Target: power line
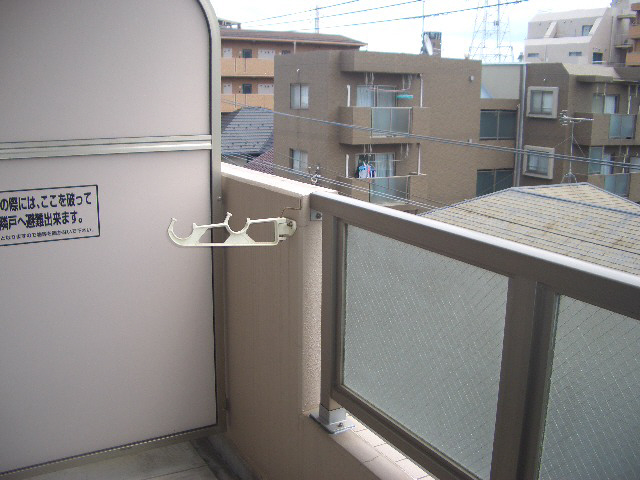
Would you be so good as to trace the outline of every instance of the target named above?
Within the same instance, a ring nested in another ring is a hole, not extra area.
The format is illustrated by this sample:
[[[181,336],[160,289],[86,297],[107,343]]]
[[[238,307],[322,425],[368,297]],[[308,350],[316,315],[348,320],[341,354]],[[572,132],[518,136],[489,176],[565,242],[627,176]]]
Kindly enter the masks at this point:
[[[326,125],[366,132],[388,137],[397,137],[408,138],[433,142],[443,144],[463,147],[525,155],[531,152],[532,150],[470,142],[459,140],[447,139],[433,136],[413,134],[373,128],[302,116],[273,110],[263,109],[280,116],[305,120]],[[626,163],[595,159],[587,157],[579,157],[536,150],[535,154],[544,157],[568,161],[573,161],[591,164],[597,164],[622,168],[640,171],[640,165],[636,166]],[[262,107],[253,107],[229,100],[222,100],[222,102],[244,107],[257,108]]]
[[[462,9],[444,11],[430,14],[396,18],[371,21],[357,23],[338,25],[325,26],[324,29],[331,28],[336,28],[357,26],[392,22],[399,21],[421,19],[465,12],[494,7],[498,6],[498,4],[494,4],[490,5],[479,5],[479,6]],[[522,3],[529,0],[510,0],[512,1],[500,3],[501,6]],[[301,31],[308,30],[313,30],[308,28],[306,29],[300,29]]]
[[[410,4],[420,2],[423,0],[409,0],[400,3],[392,4],[352,11],[319,16],[318,19],[329,18],[339,16],[343,16],[379,10],[389,8]],[[269,26],[274,26],[284,24],[307,22],[307,19],[303,19],[299,20],[293,20],[275,23],[269,23],[256,26],[260,27]]]
[[[252,20],[245,22],[241,22],[244,24],[248,24],[261,22],[267,20],[282,18],[300,14],[305,13],[314,12],[317,10],[331,8],[347,4],[354,3],[361,1],[362,0],[349,0],[344,2],[339,3],[310,9],[298,12],[280,15],[254,20]]]

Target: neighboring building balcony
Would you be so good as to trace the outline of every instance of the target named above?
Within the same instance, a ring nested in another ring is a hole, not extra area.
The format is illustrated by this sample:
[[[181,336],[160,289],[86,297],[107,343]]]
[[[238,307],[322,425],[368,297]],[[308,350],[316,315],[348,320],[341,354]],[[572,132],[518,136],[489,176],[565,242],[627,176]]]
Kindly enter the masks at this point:
[[[640,133],[638,129],[637,115],[578,113],[574,114],[578,117],[594,119],[590,122],[583,122],[575,125],[574,134],[576,140],[579,144],[588,145],[632,145],[636,144],[636,138],[640,138]]]
[[[417,143],[417,140],[413,139],[405,134],[426,134],[428,130],[428,121],[427,108],[415,107],[340,107],[340,123],[354,125],[363,129],[341,129],[340,142],[344,144],[384,144]]]
[[[274,77],[274,61],[271,59],[245,58],[221,58],[221,77]]]
[[[384,205],[403,210],[416,210],[410,204],[413,195],[425,189],[426,175],[412,174],[413,175],[369,178],[336,177],[343,185],[339,191],[343,194],[364,201],[380,205]]]
[[[640,66],[640,52],[627,52],[625,65],[628,66]]]
[[[640,39],[640,24],[635,23],[629,26],[628,37],[632,39]]]
[[[247,106],[252,107],[259,107],[274,110],[274,95],[270,94],[221,94],[221,112],[231,112]]]

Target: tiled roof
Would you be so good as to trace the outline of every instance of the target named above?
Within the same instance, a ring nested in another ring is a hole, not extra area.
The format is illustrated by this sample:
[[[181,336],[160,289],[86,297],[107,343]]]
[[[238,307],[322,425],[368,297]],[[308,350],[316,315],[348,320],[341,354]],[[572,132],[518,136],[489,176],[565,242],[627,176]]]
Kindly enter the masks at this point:
[[[222,114],[222,124],[221,147],[223,155],[238,155],[257,156],[273,148],[274,129],[273,122],[273,112],[265,109],[257,108],[244,108],[237,111]]]
[[[433,219],[527,245],[640,276],[640,206],[621,197],[609,193],[590,184],[582,183],[532,187],[515,187],[430,212],[424,216]]]
[[[245,166],[245,168],[270,174],[274,174],[274,150],[272,147],[271,149],[259,156],[254,159],[249,161]]]
[[[291,42],[296,41],[302,43],[314,43],[344,45],[356,47],[364,46],[367,44],[341,35],[336,35],[312,33],[269,31],[222,28],[220,31],[221,39],[242,39]]]

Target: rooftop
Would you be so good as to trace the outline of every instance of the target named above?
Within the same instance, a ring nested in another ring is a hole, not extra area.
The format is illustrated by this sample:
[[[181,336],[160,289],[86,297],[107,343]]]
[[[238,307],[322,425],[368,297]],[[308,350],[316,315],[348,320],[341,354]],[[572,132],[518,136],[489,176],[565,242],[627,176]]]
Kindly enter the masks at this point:
[[[429,218],[491,235],[629,273],[640,274],[640,205],[586,183],[529,187],[515,187],[470,200],[425,214]]]
[[[245,155],[256,156],[264,153],[273,147],[274,136],[273,117],[273,112],[265,109],[257,108],[243,108],[234,112],[227,113],[223,113],[221,122],[222,133],[221,137],[222,143],[221,147],[223,155]]]
[[[307,33],[288,31],[284,32],[274,31],[255,30],[233,29],[223,29],[220,29],[220,35],[222,40],[234,39],[241,40],[266,40],[276,42],[290,42],[295,41],[299,43],[329,44],[342,45],[350,45],[356,47],[366,46],[366,43],[340,35],[336,35],[313,33]]]

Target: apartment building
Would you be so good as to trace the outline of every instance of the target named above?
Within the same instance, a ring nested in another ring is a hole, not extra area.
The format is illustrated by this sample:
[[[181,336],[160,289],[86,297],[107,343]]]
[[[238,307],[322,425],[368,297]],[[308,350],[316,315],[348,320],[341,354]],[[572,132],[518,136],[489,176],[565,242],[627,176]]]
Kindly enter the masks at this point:
[[[316,173],[337,183],[334,187],[357,198],[411,210],[421,209],[420,205],[439,206],[477,196],[478,171],[491,172],[482,181],[494,188],[496,171],[509,170],[512,177],[514,154],[468,147],[470,142],[514,146],[516,99],[502,98],[481,98],[482,66],[478,61],[437,58],[421,55],[334,51],[292,55],[276,60],[276,110],[291,115],[275,117],[275,163],[308,174]],[[493,118],[497,130],[498,115],[503,123],[499,133],[486,126],[481,137],[481,117]],[[449,142],[431,141],[428,137],[454,140],[455,146]],[[322,120],[334,124],[320,123],[300,117]],[[507,187],[512,185],[500,175],[500,179]]]
[[[534,16],[528,24],[528,32],[525,44],[524,61],[530,63],[551,62],[587,64],[625,65],[639,65],[635,55],[630,53],[634,47],[630,35],[635,31],[634,22],[636,15],[629,0],[613,0],[608,8],[584,9],[560,12],[541,13]]]
[[[640,172],[633,168],[640,166],[640,135],[637,117],[640,101],[640,71],[629,67],[618,68],[592,65],[552,64],[532,64],[527,66],[526,86],[527,106],[523,127],[525,156],[520,174],[520,184],[524,186],[574,182],[588,182],[634,201],[640,201]],[[555,154],[592,158],[593,162],[570,161],[553,155]]]
[[[242,29],[239,24],[225,20],[221,22],[220,30],[222,54],[221,65],[222,87],[222,112],[234,111],[244,106],[252,106],[273,109],[274,75],[274,58],[278,56],[317,50],[359,49],[367,44],[339,35],[292,32],[280,32]]]

